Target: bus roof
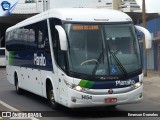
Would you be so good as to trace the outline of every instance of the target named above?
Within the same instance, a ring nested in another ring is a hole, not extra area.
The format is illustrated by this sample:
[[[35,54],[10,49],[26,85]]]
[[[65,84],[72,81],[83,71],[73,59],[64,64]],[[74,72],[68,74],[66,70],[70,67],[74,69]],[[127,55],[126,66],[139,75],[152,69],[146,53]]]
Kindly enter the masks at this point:
[[[27,19],[19,23],[14,26],[10,27],[7,31],[30,24],[32,24],[39,21],[49,18],[57,18],[64,21],[81,22],[123,22],[132,21],[132,19],[126,14],[122,12],[114,10],[108,9],[89,8],[60,8],[58,9],[52,9],[34,16]]]

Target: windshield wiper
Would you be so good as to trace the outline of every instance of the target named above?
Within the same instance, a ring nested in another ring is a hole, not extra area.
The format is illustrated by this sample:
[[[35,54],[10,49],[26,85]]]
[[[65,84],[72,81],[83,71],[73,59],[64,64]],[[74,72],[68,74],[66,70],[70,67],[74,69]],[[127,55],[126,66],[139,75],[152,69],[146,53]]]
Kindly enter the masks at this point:
[[[104,50],[102,50],[102,51],[99,55],[98,60],[97,58],[98,63],[97,61],[96,64],[93,69],[92,74],[93,75],[95,75],[96,72],[103,57],[103,63],[104,61]]]
[[[110,54],[112,55],[115,61],[120,69],[123,74],[124,72],[124,74],[128,79],[128,74],[126,70],[122,64],[116,56],[115,53],[110,51],[110,48],[109,50]]]

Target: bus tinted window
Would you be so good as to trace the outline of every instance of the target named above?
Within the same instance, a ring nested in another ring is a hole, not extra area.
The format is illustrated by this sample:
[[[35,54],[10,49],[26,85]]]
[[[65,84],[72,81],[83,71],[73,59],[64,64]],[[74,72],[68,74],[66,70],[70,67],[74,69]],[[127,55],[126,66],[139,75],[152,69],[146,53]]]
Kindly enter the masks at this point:
[[[6,35],[6,46],[7,50],[14,51],[31,50],[45,49],[46,51],[50,51],[49,44],[48,33],[47,24],[47,20],[39,22],[29,25],[19,28],[9,31]]]
[[[5,55],[5,49],[0,49],[0,55]]]

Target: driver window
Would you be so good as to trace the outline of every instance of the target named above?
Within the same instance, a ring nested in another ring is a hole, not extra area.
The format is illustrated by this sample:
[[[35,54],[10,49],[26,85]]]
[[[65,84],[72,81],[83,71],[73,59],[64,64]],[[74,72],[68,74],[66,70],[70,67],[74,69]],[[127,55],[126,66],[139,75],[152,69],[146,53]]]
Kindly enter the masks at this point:
[[[53,45],[54,55],[56,61],[59,66],[62,70],[65,70],[65,51],[62,51],[60,47],[60,44],[58,32],[55,28],[55,24],[56,25],[60,24],[60,21],[56,19],[50,19],[51,32]]]

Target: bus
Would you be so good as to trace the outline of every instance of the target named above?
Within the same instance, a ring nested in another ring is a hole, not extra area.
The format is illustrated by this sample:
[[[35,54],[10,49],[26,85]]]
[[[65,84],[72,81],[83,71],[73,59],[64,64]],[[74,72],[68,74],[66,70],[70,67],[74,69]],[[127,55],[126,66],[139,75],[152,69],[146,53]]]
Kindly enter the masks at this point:
[[[137,36],[137,30],[143,32],[145,36],[145,43],[147,49],[151,48],[151,34],[145,28],[138,26],[134,26],[131,18],[126,14],[119,11],[105,9],[83,8],[58,8],[56,9],[52,9],[39,14],[25,20],[11,27],[6,30],[6,63],[7,61],[6,69],[8,81],[15,86],[17,94],[21,94],[25,90],[33,93],[48,99],[52,108],[57,109],[61,105],[71,108],[102,106],[109,106],[114,107],[117,105],[142,102],[143,94],[143,78],[141,58],[139,43]],[[113,51],[113,46],[116,46],[116,50]],[[121,51],[117,54],[116,51]]]
[[[5,49],[6,48],[2,47],[0,49],[0,67],[5,67],[6,63],[5,65],[6,58],[5,60]]]

